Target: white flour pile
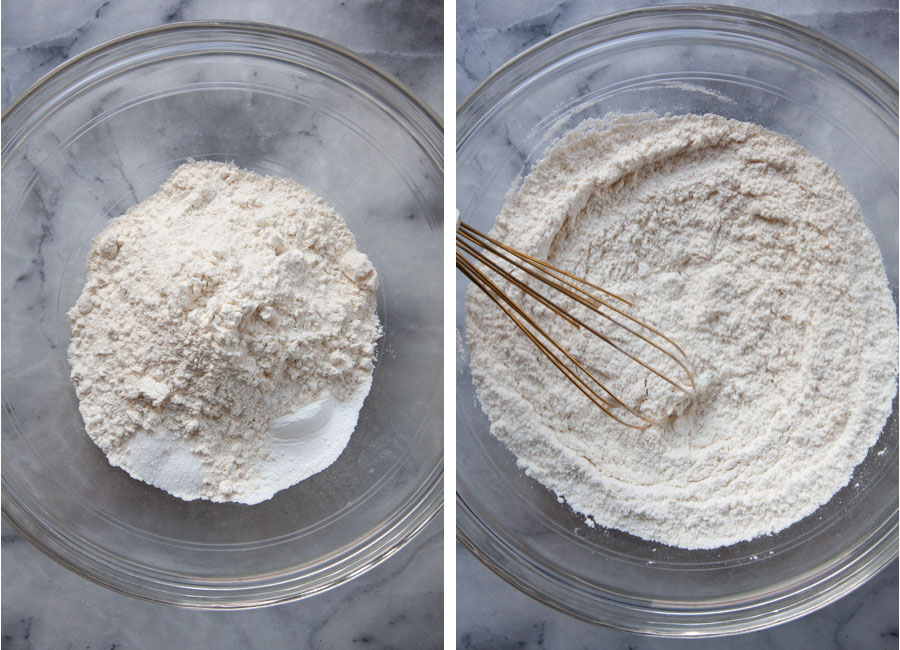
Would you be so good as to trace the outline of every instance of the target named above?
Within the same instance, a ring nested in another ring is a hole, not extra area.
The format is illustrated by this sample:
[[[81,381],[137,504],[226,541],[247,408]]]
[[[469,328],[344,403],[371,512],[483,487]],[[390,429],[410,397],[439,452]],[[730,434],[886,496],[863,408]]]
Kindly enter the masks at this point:
[[[467,298],[467,331],[473,379],[493,433],[515,453],[524,470],[593,522],[651,540],[685,548],[713,548],[779,531],[813,512],[845,484],[880,434],[896,391],[897,330],[895,309],[874,237],[863,223],[858,205],[834,171],[790,139],[755,126],[710,115],[662,119],[632,116],[584,124],[561,140],[535,168],[499,215],[494,232],[502,241],[637,301],[636,314],[659,326],[686,350],[698,387],[690,403],[666,402],[671,418],[644,431],[626,428],[604,415],[554,368],[484,293],[471,286]],[[553,333],[580,356],[601,343],[559,325]],[[639,402],[645,375],[632,363],[623,379]]]
[[[288,180],[260,176],[227,163],[195,162],[181,166],[154,195],[113,221],[95,239],[88,258],[85,290],[69,313],[73,334],[68,356],[86,430],[115,466],[180,498],[257,503],[331,465],[347,444],[371,384],[374,345],[381,332],[375,310],[377,274],[340,217],[314,193]]]

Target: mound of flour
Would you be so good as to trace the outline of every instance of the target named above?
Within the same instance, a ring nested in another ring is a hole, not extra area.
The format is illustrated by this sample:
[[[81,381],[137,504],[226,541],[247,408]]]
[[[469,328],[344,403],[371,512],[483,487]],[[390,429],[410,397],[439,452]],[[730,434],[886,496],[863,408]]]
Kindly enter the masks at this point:
[[[535,167],[499,215],[493,234],[508,244],[637,301],[636,314],[659,326],[686,350],[698,386],[691,402],[670,405],[667,420],[644,431],[628,429],[606,417],[557,371],[484,293],[471,286],[467,295],[467,332],[473,379],[492,432],[514,452],[524,470],[594,522],[658,542],[686,548],[713,548],[779,531],[813,512],[849,481],[852,471],[879,437],[896,392],[897,327],[895,309],[877,245],[862,219],[858,205],[834,171],[789,139],[754,125],[710,115],[659,119],[629,117],[586,123],[559,141]],[[643,388],[646,374],[633,364],[615,369],[633,398],[652,400],[654,391]],[[599,344],[559,322],[552,333],[581,358]]]
[[[371,383],[374,347],[381,330],[375,312],[377,276],[367,257],[356,249],[354,239],[341,218],[315,194],[288,180],[265,177],[219,162],[194,162],[179,167],[156,194],[113,221],[95,238],[88,259],[85,289],[69,313],[72,329],[69,358],[80,409],[88,434],[116,466],[183,499],[256,503],[330,465],[346,446]]]

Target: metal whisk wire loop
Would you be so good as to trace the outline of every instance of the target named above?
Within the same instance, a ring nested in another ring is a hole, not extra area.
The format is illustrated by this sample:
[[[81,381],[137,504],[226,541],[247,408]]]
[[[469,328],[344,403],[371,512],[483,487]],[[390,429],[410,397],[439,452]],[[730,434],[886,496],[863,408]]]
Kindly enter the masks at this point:
[[[510,285],[574,327],[583,328],[650,373],[688,396],[692,395],[695,389],[694,379],[688,367],[686,354],[675,342],[654,327],[626,312],[626,308],[634,306],[631,302],[599,286],[508,246],[461,221],[456,228],[456,266],[498,306],[554,365],[567,378],[602,411],[623,425],[636,429],[645,429],[660,421],[625,403],[609,385],[602,381],[556,339],[508,294]],[[536,288],[540,286],[555,291],[623,330],[664,355],[682,370],[688,382],[676,381],[564,307],[560,303]],[[528,282],[527,277],[538,282]]]

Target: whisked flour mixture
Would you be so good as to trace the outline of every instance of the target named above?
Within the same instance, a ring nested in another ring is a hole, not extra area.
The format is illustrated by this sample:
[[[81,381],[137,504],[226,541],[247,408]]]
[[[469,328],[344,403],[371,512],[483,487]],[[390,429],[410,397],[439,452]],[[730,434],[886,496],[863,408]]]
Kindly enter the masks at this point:
[[[227,163],[195,162],[181,166],[154,195],[112,222],[95,238],[87,262],[87,276],[83,293],[69,313],[73,333],[69,351],[73,380],[87,432],[115,466],[180,498],[257,503],[331,465],[346,447],[371,384],[374,345],[381,331],[375,311],[377,276],[368,258],[356,249],[355,240],[340,217],[314,193],[290,181],[260,176]]]
[[[876,242],[861,218],[860,208],[834,171],[790,139],[754,125],[711,115],[660,119],[631,116],[584,124],[558,142],[526,179],[498,216],[494,234],[506,243],[637,301],[635,314],[659,326],[685,350],[696,380],[696,395],[687,403],[671,400],[663,405],[671,416],[647,430],[630,430],[604,415],[554,368],[487,296],[472,286],[467,295],[467,331],[473,380],[493,433],[513,451],[524,470],[593,522],[651,540],[685,548],[713,548],[779,531],[813,512],[843,486],[879,436],[896,392],[897,316]],[[584,335],[559,327],[553,334],[578,355],[586,351]],[[643,374],[618,378],[635,393],[643,392]],[[633,364],[617,371],[637,373]]]

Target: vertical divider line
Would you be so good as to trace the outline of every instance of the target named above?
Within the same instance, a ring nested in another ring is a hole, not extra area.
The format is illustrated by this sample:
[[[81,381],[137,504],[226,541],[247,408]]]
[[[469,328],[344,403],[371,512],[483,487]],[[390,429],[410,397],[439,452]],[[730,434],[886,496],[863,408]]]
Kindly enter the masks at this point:
[[[444,648],[456,648],[456,440],[455,375],[456,341],[455,286],[456,282],[455,259],[456,205],[456,81],[455,77],[456,55],[456,6],[454,0],[444,0],[443,81],[444,161],[444,288],[443,298],[444,318],[444,382],[443,386],[444,460],[443,558],[444,564]]]

